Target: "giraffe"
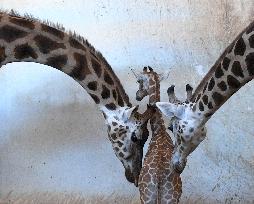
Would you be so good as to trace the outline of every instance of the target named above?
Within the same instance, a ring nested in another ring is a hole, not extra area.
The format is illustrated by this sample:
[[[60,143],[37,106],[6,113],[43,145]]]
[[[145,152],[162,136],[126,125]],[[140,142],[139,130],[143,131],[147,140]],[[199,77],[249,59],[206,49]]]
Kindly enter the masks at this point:
[[[140,174],[139,181],[139,187],[141,203],[149,204],[148,203],[154,204],[171,203],[178,203],[182,192],[182,184],[181,179],[179,174],[174,172],[171,166],[170,162],[173,150],[173,144],[171,139],[169,135],[166,130],[161,114],[156,107],[155,112],[150,120],[152,135],[151,141],[149,145],[148,151],[145,157],[142,169]],[[145,96],[149,95],[149,106],[153,106],[156,102],[160,101],[160,77],[150,66],[148,71],[146,66],[138,77],[139,89],[136,94],[136,100],[141,101]]]
[[[174,136],[177,142],[175,146],[172,162],[173,167],[176,172],[181,173],[186,166],[187,156],[206,138],[206,131],[205,124],[222,105],[236,92],[247,83],[253,79],[254,75],[254,21],[248,27],[243,30],[225,50],[208,72],[197,87],[189,102],[181,104],[176,104],[164,102],[159,102],[155,104],[161,111],[165,115],[170,118],[175,118],[173,126],[173,130]]]
[[[70,32],[65,32],[63,28],[39,20],[28,16],[22,16],[12,11],[10,12],[0,12],[0,66],[13,62],[34,62],[50,66],[59,70],[70,76],[80,84],[89,94],[102,112],[104,116],[107,127],[108,136],[117,157],[122,163],[125,169],[125,175],[128,181],[134,183],[137,187],[138,177],[142,166],[143,146],[148,136],[148,131],[146,128],[147,121],[150,117],[148,112],[141,114],[137,112],[139,106],[132,106],[127,95],[118,78],[113,71],[111,67],[101,53],[99,52],[83,38]]]

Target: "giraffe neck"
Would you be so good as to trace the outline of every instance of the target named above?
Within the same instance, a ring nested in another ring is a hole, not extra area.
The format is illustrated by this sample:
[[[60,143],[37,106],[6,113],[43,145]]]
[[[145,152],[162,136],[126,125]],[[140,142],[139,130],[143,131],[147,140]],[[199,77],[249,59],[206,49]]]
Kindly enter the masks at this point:
[[[149,80],[149,88],[148,92],[149,96],[149,104],[154,105],[155,103],[160,101],[160,84],[159,77],[154,71],[152,75],[150,75]]]
[[[97,104],[111,110],[115,110],[120,107],[131,106],[129,99],[124,90],[119,80],[110,66],[100,53],[95,50],[86,40],[79,39],[73,35],[64,32],[56,28],[47,25],[38,21],[5,13],[0,13],[0,66],[13,62],[35,62],[53,67],[65,73],[73,78],[85,89],[95,102]]]
[[[203,122],[206,122],[227,100],[243,86],[248,82],[253,79],[254,75],[254,21],[240,34],[237,37],[227,48],[220,57],[215,64],[206,75],[201,82],[197,88],[191,100],[197,104],[194,109],[201,113],[204,117]]]
[[[170,163],[174,147],[171,139],[166,130],[162,116],[158,108],[151,118],[150,121],[152,133],[152,137],[144,161],[140,176],[139,177],[139,187],[141,203],[178,203],[180,197],[182,192],[182,186],[181,179],[179,174],[175,174],[171,167]],[[149,97],[149,103],[153,104],[160,100],[160,89],[159,80],[150,80]]]
[[[162,119],[162,115],[159,110],[156,110],[156,111],[153,115],[150,120],[151,128],[153,136],[151,140],[151,141],[155,141],[157,140],[156,136],[161,132],[162,133],[166,133],[166,130],[163,118]],[[160,83],[158,75],[154,72],[153,77],[150,77],[149,82],[149,92],[148,90],[149,96],[149,104],[155,104],[155,103],[160,101]],[[161,135],[166,135],[164,134],[163,134]]]

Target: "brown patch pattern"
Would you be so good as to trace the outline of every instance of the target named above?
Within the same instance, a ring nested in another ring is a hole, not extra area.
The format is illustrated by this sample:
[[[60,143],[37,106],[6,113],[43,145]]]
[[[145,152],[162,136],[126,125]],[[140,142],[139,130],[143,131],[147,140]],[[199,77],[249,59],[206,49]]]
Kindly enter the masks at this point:
[[[0,47],[0,63],[2,63],[6,58],[7,57],[5,53],[5,47]]]
[[[32,30],[36,27],[35,26],[34,23],[28,20],[20,18],[14,17],[9,17],[11,23],[15,24],[19,26],[28,28]]]
[[[230,88],[235,89],[237,89],[241,87],[241,83],[234,77],[230,75],[228,75],[227,78],[227,82]]]
[[[208,106],[209,109],[213,109],[213,106],[211,101],[210,103],[209,101]]]
[[[116,101],[117,99],[117,94],[115,89],[113,89],[112,93],[113,95],[113,97]]]
[[[254,48],[254,35],[253,35],[249,37],[249,44],[251,48]]]
[[[87,75],[91,73],[88,67],[87,60],[85,55],[82,55],[78,53],[74,53],[74,58],[76,62],[76,65],[72,71],[69,75],[72,77],[81,81],[84,80]]]
[[[110,75],[105,71],[104,74],[104,78],[105,82],[109,84],[109,85],[113,85],[114,83],[114,82]]]
[[[208,103],[208,96],[206,95],[205,94],[202,98],[203,101],[206,106]]]
[[[66,65],[67,61],[67,56],[65,55],[58,55],[60,56],[56,56],[50,57],[48,58],[46,64],[50,66],[60,70]]]
[[[79,49],[86,51],[86,48],[83,46],[85,45],[83,45],[78,41],[72,37],[70,37],[69,40],[70,46],[74,48]]]
[[[124,102],[121,96],[120,92],[118,88],[116,88],[118,97],[118,105],[122,107],[124,106]]]
[[[232,66],[232,69],[231,70],[234,75],[238,77],[239,76],[243,78],[244,78],[243,70],[242,69],[241,65],[239,61],[235,61]]]
[[[14,54],[15,58],[20,60],[23,59],[31,57],[34,59],[37,59],[38,57],[37,53],[34,50],[27,42],[26,44],[19,45],[15,47],[14,52]]]
[[[235,46],[234,53],[236,55],[238,55],[243,56],[246,50],[246,46],[244,41],[242,37],[237,41],[237,42]]]
[[[202,101],[200,101],[199,104],[199,109],[200,111],[204,111],[204,107]]]
[[[97,104],[101,103],[100,102],[100,99],[95,95],[90,93],[89,94],[95,102]]]
[[[97,82],[95,81],[91,81],[93,82],[89,82],[87,85],[87,87],[91,90],[96,91],[97,89]]]
[[[250,76],[253,76],[254,74],[254,53],[251,53],[247,55],[245,60],[246,62],[248,72]]]
[[[221,65],[219,65],[216,70],[215,73],[215,77],[217,78],[221,78],[224,74],[223,70],[221,69]]]
[[[222,65],[225,71],[226,70],[227,71],[230,63],[230,59],[226,57],[223,59]]]
[[[110,97],[110,90],[104,85],[102,85],[102,91],[101,95],[103,99],[106,99]]]
[[[91,62],[92,62],[92,66],[95,72],[100,79],[102,71],[101,65],[96,61],[97,60],[92,59]]]
[[[217,92],[215,92],[212,94],[212,98],[213,98],[216,105],[217,106],[218,106],[222,104],[224,100],[224,96]]]
[[[17,39],[25,37],[27,34],[27,32],[23,31],[11,26],[7,25],[6,25],[0,28],[0,39],[2,39],[9,43]]]
[[[50,53],[49,52],[60,48],[65,49],[66,49],[66,47],[63,43],[59,43],[54,41],[49,38],[42,35],[37,35],[34,39],[36,44],[38,47],[41,53],[46,54]]]
[[[116,110],[116,105],[113,103],[108,103],[110,104],[106,104],[105,107],[110,110]]]
[[[213,77],[210,79],[210,81],[208,87],[208,91],[211,91],[213,88],[215,84],[215,81]]]
[[[41,27],[42,31],[49,33],[61,39],[65,38],[64,37],[64,33],[61,31],[55,28],[51,27],[47,25],[41,24]]]
[[[222,81],[216,85],[220,88],[221,91],[226,91],[227,90],[227,86],[225,82],[223,81]]]

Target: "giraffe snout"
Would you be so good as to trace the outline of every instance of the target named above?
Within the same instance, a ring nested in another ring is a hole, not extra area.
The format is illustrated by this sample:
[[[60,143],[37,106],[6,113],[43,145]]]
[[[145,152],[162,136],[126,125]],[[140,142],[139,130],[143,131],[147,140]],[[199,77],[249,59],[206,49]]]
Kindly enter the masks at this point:
[[[173,168],[176,173],[181,174],[183,170],[183,169],[180,164],[180,162],[175,162],[177,163],[173,164]]]

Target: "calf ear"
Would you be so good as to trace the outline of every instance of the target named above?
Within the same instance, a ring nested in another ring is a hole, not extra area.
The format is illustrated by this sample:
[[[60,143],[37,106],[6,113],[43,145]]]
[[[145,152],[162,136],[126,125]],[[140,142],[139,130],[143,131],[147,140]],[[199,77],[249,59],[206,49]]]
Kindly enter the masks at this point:
[[[170,74],[170,71],[172,70],[167,71],[159,74],[158,73],[159,79],[160,82],[164,80],[168,79],[168,78]]]
[[[130,108],[126,108],[128,109],[124,110],[123,115],[123,119],[125,120],[129,120],[132,115],[136,113],[139,107],[138,105],[136,106],[134,106]]]
[[[184,112],[184,107],[180,105],[172,104],[174,103],[164,102],[157,102],[156,105],[163,114],[169,118],[176,117],[180,119],[182,119]]]

